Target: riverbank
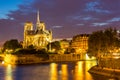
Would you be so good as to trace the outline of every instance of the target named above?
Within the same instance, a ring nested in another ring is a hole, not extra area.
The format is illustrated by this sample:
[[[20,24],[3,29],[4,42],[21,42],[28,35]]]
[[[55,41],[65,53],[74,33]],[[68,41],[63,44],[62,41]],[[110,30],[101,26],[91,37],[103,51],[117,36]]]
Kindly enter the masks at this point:
[[[95,60],[95,58],[87,59],[84,57],[83,57],[79,54],[66,54],[62,55],[56,54],[49,54],[46,58],[42,57],[44,55],[37,55],[33,54],[29,55],[28,54],[20,55],[6,54],[4,58],[4,62],[8,64],[35,64],[44,63],[59,62],[71,62],[82,61],[91,60]]]
[[[114,69],[108,68],[104,68],[96,66],[93,67],[88,71],[89,73],[101,75],[110,77],[112,80],[120,80],[120,69]]]

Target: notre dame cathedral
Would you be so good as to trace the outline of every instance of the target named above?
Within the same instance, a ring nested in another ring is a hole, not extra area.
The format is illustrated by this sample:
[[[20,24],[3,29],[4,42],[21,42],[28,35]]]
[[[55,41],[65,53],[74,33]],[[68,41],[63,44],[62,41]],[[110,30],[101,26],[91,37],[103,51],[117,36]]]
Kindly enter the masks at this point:
[[[32,45],[37,49],[46,48],[47,44],[52,41],[52,31],[49,31],[45,29],[45,23],[40,21],[39,14],[39,10],[37,13],[37,19],[36,26],[35,30],[33,27],[33,23],[31,22],[26,22],[24,26],[24,36],[23,47],[26,48],[31,45]]]

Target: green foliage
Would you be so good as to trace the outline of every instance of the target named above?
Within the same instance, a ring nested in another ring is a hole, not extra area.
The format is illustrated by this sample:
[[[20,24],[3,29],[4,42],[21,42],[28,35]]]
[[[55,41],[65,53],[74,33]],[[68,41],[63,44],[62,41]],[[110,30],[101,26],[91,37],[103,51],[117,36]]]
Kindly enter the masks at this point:
[[[3,46],[3,51],[7,50],[5,49],[10,49],[14,50],[18,48],[22,48],[22,44],[21,46],[17,39],[12,39],[10,40],[5,42]]]
[[[116,36],[117,36],[116,30],[114,28],[114,30],[110,28],[106,29],[105,31],[101,31],[93,32],[90,36],[88,42],[88,51],[89,55],[91,55],[98,56],[102,54],[109,53],[110,51],[111,50],[112,50],[118,47],[119,49],[120,42]]]

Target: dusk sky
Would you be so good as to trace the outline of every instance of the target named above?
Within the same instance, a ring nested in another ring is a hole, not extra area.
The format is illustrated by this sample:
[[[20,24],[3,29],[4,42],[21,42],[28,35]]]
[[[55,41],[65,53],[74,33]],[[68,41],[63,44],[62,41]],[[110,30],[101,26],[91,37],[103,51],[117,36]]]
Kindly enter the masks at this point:
[[[36,24],[36,16],[38,9],[40,13],[40,20],[45,22],[47,30],[48,29],[52,29],[53,33],[53,38],[70,38],[78,34],[91,33],[94,31],[98,30],[102,30],[109,27],[112,27],[120,30],[120,0],[0,0],[0,44],[4,43],[7,40],[13,39],[17,39],[22,42],[23,38],[24,24],[26,21],[30,21]]]

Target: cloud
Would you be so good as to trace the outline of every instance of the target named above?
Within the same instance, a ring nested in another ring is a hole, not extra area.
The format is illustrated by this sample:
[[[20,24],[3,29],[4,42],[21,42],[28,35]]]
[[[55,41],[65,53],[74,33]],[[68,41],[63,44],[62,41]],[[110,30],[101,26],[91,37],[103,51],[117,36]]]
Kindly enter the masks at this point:
[[[75,25],[79,26],[83,26],[85,25],[81,23],[80,25],[80,23]]]
[[[98,13],[112,13],[108,10],[106,10],[101,8],[101,4],[100,0],[94,0],[96,1],[92,1],[88,3],[86,3],[86,7],[85,11],[88,11],[86,12],[90,11]]]
[[[9,14],[5,15],[8,17],[4,19],[0,19],[0,40],[3,41],[4,41],[11,38],[18,38],[19,40],[23,40],[23,36],[24,24],[26,21],[30,21],[34,23],[34,27],[36,23],[36,13],[39,9],[40,15],[40,20],[45,22],[47,30],[53,28],[53,37],[55,38],[68,37],[72,37],[77,34],[84,33],[90,33],[96,30],[104,29],[106,26],[117,25],[117,29],[120,29],[120,22],[119,24],[120,19],[119,17],[120,11],[119,6],[120,8],[120,0],[80,0],[58,0],[33,0],[31,1],[27,0],[23,0],[27,2],[24,2],[19,5],[18,4],[18,9],[16,10],[9,11]]]
[[[77,15],[73,15],[75,16],[71,16],[68,18],[73,20],[72,21],[76,20],[81,21],[87,21],[92,20],[96,20],[98,19],[94,17],[89,15],[83,15],[81,16]]]
[[[64,26],[54,26],[51,28],[62,28]]]
[[[109,22],[115,22],[120,21],[120,17],[115,17],[110,20],[107,21]]]
[[[102,26],[106,26],[110,23],[108,23],[102,22],[104,23],[93,23],[92,22],[93,26],[98,26],[96,27]]]

